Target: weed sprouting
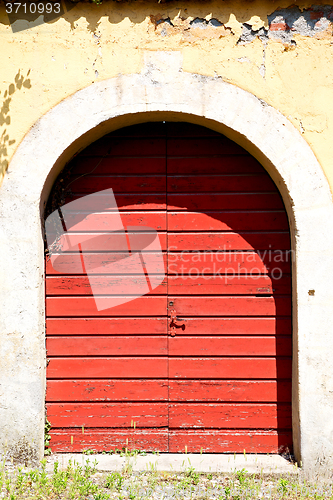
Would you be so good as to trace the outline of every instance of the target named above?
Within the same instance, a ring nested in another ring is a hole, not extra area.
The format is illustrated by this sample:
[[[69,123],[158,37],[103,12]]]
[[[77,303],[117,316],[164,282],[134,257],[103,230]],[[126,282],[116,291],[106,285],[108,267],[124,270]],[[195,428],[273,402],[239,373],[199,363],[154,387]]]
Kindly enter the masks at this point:
[[[157,461],[153,460],[147,467],[147,471],[135,472],[131,466],[131,455],[125,451],[125,465],[122,470],[105,473],[98,471],[98,464],[86,458],[79,464],[69,460],[66,467],[60,467],[59,462],[55,461],[52,470],[44,459],[38,468],[28,469],[0,462],[0,500],[118,500],[179,499],[206,500],[210,499],[223,500],[252,500],[256,499],[271,500],[333,500],[332,491],[332,479],[326,483],[311,483],[303,478],[299,470],[293,470],[291,475],[283,477],[268,476],[261,473],[251,474],[245,469],[236,470],[231,474],[226,475],[212,471],[204,473],[196,470],[187,455],[183,463],[182,472],[169,471],[160,472],[157,468]]]
[[[225,497],[228,498],[229,498],[231,494],[231,490],[230,487],[226,486],[225,489]]]
[[[246,485],[248,481],[247,477],[248,471],[244,468],[239,471],[236,471],[235,476],[241,486],[245,486]]]
[[[107,493],[99,491],[100,492],[98,492],[93,495],[93,499],[96,500],[109,500],[110,498],[110,497]]]
[[[278,491],[279,491],[284,495],[288,492],[289,488],[289,481],[287,479],[281,478],[280,478],[278,482]]]
[[[121,491],[124,480],[124,477],[118,472],[112,472],[112,473],[108,475],[106,479],[105,486],[110,489],[113,489],[117,491]]]
[[[44,454],[45,456],[50,455],[52,451],[50,445],[51,436],[50,433],[51,428],[51,424],[47,418],[48,417],[45,417],[45,421],[44,438]]]
[[[86,455],[92,455],[97,453],[95,450],[91,449],[87,448],[89,449],[82,450],[84,451],[82,453]]]
[[[187,477],[192,484],[196,485],[199,483],[200,477],[199,473],[196,472],[194,467],[191,466],[187,468],[185,472],[185,477]]]
[[[53,486],[55,491],[58,496],[59,496],[66,490],[68,483],[70,475],[68,468],[64,471],[59,471],[59,463],[55,461],[54,465],[53,478],[52,476]]]

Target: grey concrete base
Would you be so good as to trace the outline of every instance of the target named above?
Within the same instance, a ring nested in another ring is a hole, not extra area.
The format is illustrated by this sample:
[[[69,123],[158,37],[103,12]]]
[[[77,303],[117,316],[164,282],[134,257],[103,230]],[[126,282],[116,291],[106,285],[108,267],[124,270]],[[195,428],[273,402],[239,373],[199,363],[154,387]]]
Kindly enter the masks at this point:
[[[58,461],[61,469],[66,468],[70,460],[80,465],[84,465],[88,459],[91,465],[96,459],[98,463],[97,467],[98,471],[122,470],[130,465],[133,471],[155,471],[182,472],[189,467],[194,467],[196,471],[201,472],[223,473],[227,474],[240,470],[245,469],[251,474],[255,473],[265,475],[296,475],[300,472],[298,468],[279,455],[246,455],[206,454],[202,455],[198,454],[147,454],[146,456],[124,457],[118,456],[97,454],[93,455],[73,454],[55,454],[47,458],[47,469],[49,473],[53,470],[54,462]]]

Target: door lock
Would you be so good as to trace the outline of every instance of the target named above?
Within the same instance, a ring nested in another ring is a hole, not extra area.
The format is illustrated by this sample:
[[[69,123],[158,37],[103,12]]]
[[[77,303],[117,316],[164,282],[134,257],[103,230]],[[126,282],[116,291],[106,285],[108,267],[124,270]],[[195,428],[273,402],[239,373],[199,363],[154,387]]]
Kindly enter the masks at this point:
[[[176,327],[181,328],[184,330],[185,328],[185,324],[183,323],[187,320],[178,317],[175,309],[172,309],[170,312],[170,321],[171,319],[170,326],[170,334],[171,336],[175,336],[176,334]],[[182,322],[182,324],[177,324],[177,322]]]

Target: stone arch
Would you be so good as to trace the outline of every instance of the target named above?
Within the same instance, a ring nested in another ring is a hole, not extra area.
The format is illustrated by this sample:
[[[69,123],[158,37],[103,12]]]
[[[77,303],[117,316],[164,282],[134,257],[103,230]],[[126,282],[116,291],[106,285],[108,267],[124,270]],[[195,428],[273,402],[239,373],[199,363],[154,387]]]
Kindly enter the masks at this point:
[[[78,151],[105,134],[119,127],[147,121],[162,120],[187,121],[205,126],[222,133],[237,142],[259,160],[273,178],[283,197],[289,218],[294,257],[293,274],[293,424],[294,446],[297,459],[309,468],[325,457],[326,466],[333,458],[333,422],[331,418],[333,406],[331,365],[333,337],[330,333],[333,318],[331,278],[333,269],[333,203],[328,183],[319,164],[310,148],[300,134],[283,115],[253,95],[222,80],[181,71],[181,61],[179,53],[153,53],[148,56],[141,74],[123,75],[91,85],[64,100],[39,119],[23,140],[12,159],[0,193],[1,301],[1,340],[0,344],[2,364],[0,375],[2,402],[0,409],[0,443],[13,457],[23,451],[34,458],[41,458],[43,448],[45,372],[43,257],[43,208],[54,180],[67,161]]]

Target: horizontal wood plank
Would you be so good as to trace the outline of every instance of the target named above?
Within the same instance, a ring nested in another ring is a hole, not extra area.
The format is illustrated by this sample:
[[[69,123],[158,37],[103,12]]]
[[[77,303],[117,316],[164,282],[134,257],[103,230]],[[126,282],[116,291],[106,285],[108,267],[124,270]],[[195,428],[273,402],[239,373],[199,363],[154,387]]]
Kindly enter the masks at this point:
[[[204,137],[186,138],[182,137],[176,138],[168,138],[168,158],[175,156],[178,157],[194,157],[198,155],[202,156],[208,159],[211,156],[218,155],[241,154],[248,155],[247,151],[246,151],[234,142],[222,136],[218,137]]]
[[[94,380],[47,380],[46,402],[101,401],[168,401],[175,402],[179,401],[244,402],[282,402],[291,403],[291,381],[282,379],[276,380],[252,380],[248,381],[238,380],[221,380],[217,379],[205,380],[178,380],[174,379],[168,380],[114,380],[110,379]]]
[[[288,231],[284,233],[272,232],[260,232],[256,233],[252,232],[244,232],[234,233],[230,232],[210,233],[185,233],[179,234],[170,232],[168,235],[168,246],[174,251],[189,251],[193,250],[197,251],[206,250],[222,251],[257,250],[263,250],[268,249],[273,250],[290,250],[290,239]]]
[[[285,451],[292,451],[292,435],[290,431],[257,431],[198,430],[192,431],[184,430],[170,431],[170,436],[166,429],[146,430],[142,429],[114,430],[105,429],[101,430],[92,430],[88,429],[82,434],[81,430],[71,429],[51,430],[51,447],[54,452],[66,452],[70,453],[81,452],[86,449],[93,449],[97,451],[106,451],[125,448],[164,452],[176,453],[180,452],[197,453],[244,453],[272,453],[281,453]]]
[[[93,297],[48,297],[46,300],[46,314],[50,317],[83,317],[92,316],[96,317],[111,316],[115,317],[126,316],[136,316],[139,314],[142,316],[162,316],[166,314],[166,309],[167,299],[163,296],[158,297],[148,296],[143,296],[119,305],[113,306],[107,309],[98,310],[95,301]],[[105,300],[107,301],[107,296]]]
[[[119,176],[111,175],[98,176],[90,175],[88,184],[85,177],[74,177],[70,178],[71,186],[71,191],[74,193],[84,193],[89,194],[108,189],[112,189],[114,193],[157,193],[165,193],[166,189],[166,177],[163,175],[124,176],[124,175]]]
[[[79,337],[47,337],[46,344],[48,356],[103,356],[166,355],[168,351],[171,356],[267,356],[291,356],[291,337],[241,337],[237,336],[229,337],[183,337],[178,335],[169,339],[169,345],[166,337],[138,336],[128,337]]]
[[[147,138],[139,137],[119,137],[105,136],[96,141],[86,148],[80,154],[81,157],[94,155],[102,156],[106,155],[111,156],[116,156],[125,157],[123,156],[134,157],[141,156],[146,157],[159,155],[161,156],[165,156],[166,150],[166,142],[164,138],[154,137]]]
[[[273,211],[269,212],[239,211],[235,212],[209,211],[197,213],[195,212],[168,212],[167,217],[168,231],[241,231],[252,230],[254,226],[256,231],[263,230],[288,230],[289,228],[287,217],[285,212],[281,212]],[[156,218],[148,218],[148,214],[146,219],[151,222],[150,226],[159,229],[165,229],[161,222]],[[122,213],[121,215],[123,220],[125,220]]]
[[[155,337],[149,336],[116,337],[110,336],[100,336],[96,337],[92,336],[58,337],[52,337],[48,336],[46,340],[46,347],[48,356],[117,356],[131,356],[140,355],[147,356],[151,355],[155,356],[162,355],[166,356],[168,353],[168,340],[166,336]]]
[[[141,428],[153,428],[166,427],[168,423],[168,403],[154,403],[150,402],[130,403],[86,403],[47,403],[47,410],[48,418],[53,428],[70,427],[117,428],[130,428],[135,423],[136,427]]]
[[[95,213],[91,213],[85,206],[85,211],[70,212],[66,212],[65,219],[67,231],[91,232],[102,231],[115,231],[119,229],[119,216],[120,218],[125,230],[130,226],[142,227],[145,231],[148,227],[160,231],[158,230],[166,231],[166,213],[162,211],[157,211],[137,212],[133,211],[129,212],[122,211],[121,213],[113,211]]]
[[[79,318],[46,318],[46,331],[47,335],[113,335],[136,334],[140,335],[163,334],[167,332],[168,319],[166,316],[161,318],[147,317],[149,318],[140,318],[118,317],[112,318],[87,318],[83,319]]]
[[[46,331],[47,335],[99,335],[108,334],[113,335],[136,334],[145,335],[166,333],[169,318],[125,318],[47,318],[46,323]],[[277,318],[273,317],[259,318],[208,318],[187,318],[185,329],[181,331],[182,335],[291,335],[291,318]]]
[[[250,336],[246,337],[241,336],[223,337],[193,337],[177,335],[169,339],[169,355],[172,356],[256,356],[291,356],[291,340],[290,336],[286,337],[277,337],[273,336],[259,337]]]
[[[114,231],[96,232],[88,231],[84,232],[76,231],[69,231],[64,234],[58,239],[56,233],[48,233],[49,246],[56,242],[62,257],[72,253],[83,254],[85,259],[90,258],[90,253],[94,253],[99,252],[106,260],[109,254],[117,254],[117,261],[121,258],[129,257],[129,252],[140,252],[148,255],[155,254],[165,248],[166,237],[166,233],[159,231],[156,235],[156,231],[145,227],[123,231]],[[57,252],[51,247],[51,258],[54,253],[57,258]]]
[[[100,274],[102,268],[104,275],[142,275],[142,265],[138,266],[137,259],[130,259],[130,254],[123,251],[117,252],[105,251],[98,253],[92,253],[84,252],[83,256],[85,269],[83,269],[82,262],[82,254],[75,252],[59,254],[55,253],[46,257],[46,275],[67,275],[80,274],[86,275],[85,271],[89,270],[89,276],[96,274]],[[140,254],[144,265],[148,265],[153,269],[161,269],[161,260],[164,264],[164,269],[166,269],[167,258],[165,254],[161,257],[160,253],[154,252],[146,252],[142,251]],[[164,244],[166,240],[164,237]]]
[[[191,252],[186,250],[176,253],[174,248],[169,244],[168,263],[168,272],[172,275],[184,275],[188,274],[195,275],[199,273],[201,275],[207,275],[212,274],[216,276],[227,274],[234,276],[243,275],[252,276],[268,274],[273,274],[273,279],[279,280],[282,274],[291,273],[291,266],[292,254],[287,251],[277,250],[275,251],[269,250],[241,252],[241,251],[232,252],[215,250],[202,251],[195,249]]]
[[[186,275],[184,274],[180,276],[168,276],[168,286],[166,279],[158,286],[151,291],[150,294],[157,295],[166,295],[167,285],[170,295],[228,295],[241,294],[239,295],[281,294],[285,295],[291,293],[291,278],[288,276],[275,280],[267,276],[255,275],[251,276],[234,276]],[[56,295],[92,295],[91,283],[99,290],[101,294],[125,294],[128,289],[128,285],[123,276],[105,276],[97,275],[88,277],[82,276],[47,276],[45,283],[47,296]],[[146,279],[136,275],[135,282],[141,287],[146,283]],[[135,279],[131,275],[128,279]],[[158,278],[157,274],[154,278]]]
[[[152,210],[166,210],[166,194],[138,193],[132,193],[130,194],[125,193],[115,195],[118,211],[140,210],[144,212]],[[87,211],[96,209],[96,202],[93,197],[89,197],[83,194],[81,195],[77,193],[66,197],[64,202],[68,203],[81,198],[84,198],[84,206]],[[109,197],[109,206],[107,202],[104,203],[105,210],[115,211],[113,200]]]
[[[168,401],[168,380],[114,380],[110,379],[98,380],[77,380],[48,380],[47,384],[46,401],[51,402],[100,401]]]
[[[229,211],[230,210],[280,210],[284,208],[280,195],[277,193],[243,193],[221,194],[212,193],[210,194],[178,194],[170,193],[168,196],[168,211],[194,211],[198,213],[209,210]],[[146,211],[153,210],[166,210],[166,194],[153,193],[120,193],[115,196],[118,209],[121,211],[136,210]],[[66,199],[66,204],[82,197],[85,197],[84,204],[86,210],[94,210],[96,207],[96,201],[92,198],[77,194],[73,194]],[[115,210],[114,205],[110,201],[110,210]],[[107,203],[105,203],[105,210],[109,209]]]
[[[47,378],[51,379],[96,378],[117,378],[128,379],[137,378],[141,379],[148,378],[162,378],[164,379],[168,377],[168,359],[165,357],[131,357],[123,358],[119,357],[109,358],[106,357],[102,358],[69,358],[51,358],[48,364],[47,371]]]
[[[84,174],[89,175],[91,172],[96,175],[128,175],[141,174],[165,175],[166,171],[166,162],[164,157],[145,157],[147,156],[133,158],[119,157],[112,157],[108,156],[104,158],[100,156],[92,156],[86,157],[81,155],[77,158],[74,158],[72,172],[76,175]]]
[[[151,451],[168,452],[168,430],[163,428],[159,429],[121,429],[117,430],[103,429],[85,430],[83,435],[81,429],[73,429],[51,429],[50,433],[51,437],[50,445],[53,452],[64,453],[70,453],[81,452],[87,449],[92,449],[99,452],[125,448]]]
[[[128,291],[128,283],[131,279],[133,283],[133,291],[138,285],[138,289],[141,289],[147,282],[146,277],[134,276],[136,277],[130,276],[125,280],[123,275],[119,276],[112,275],[106,276],[100,275],[85,277],[87,276],[47,276],[45,282],[46,296],[59,295],[92,295],[93,293],[91,285],[103,295],[114,294],[126,295]],[[165,281],[155,288],[151,293],[155,295],[166,295],[167,285],[166,279],[163,280]],[[156,279],[160,276],[156,275],[150,278]]]
[[[177,379],[236,379],[266,379],[287,378],[291,378],[291,359],[261,358],[219,358],[215,357],[207,358],[171,358],[169,360],[169,377]]]
[[[251,297],[233,296],[232,297],[214,296],[210,297],[206,296],[199,297],[195,296],[189,297],[169,296],[168,300],[173,302],[173,308],[177,311],[177,315],[194,317],[199,316],[270,316],[278,315],[281,316],[289,316],[291,313],[291,302],[289,296],[264,297],[266,296]]]
[[[270,379],[291,377],[291,359],[257,358],[203,358],[171,358],[169,360],[169,378],[186,378],[195,379],[199,378],[244,379]],[[166,358],[122,358],[51,358],[47,370],[47,375],[49,379],[64,378],[166,378],[168,372],[167,367],[168,363]]]
[[[168,157],[167,165],[168,175],[174,174],[177,175],[194,175],[198,174],[207,175],[207,163],[209,166],[209,174],[221,174],[262,173],[263,168],[256,159],[250,156],[230,154],[216,157],[209,157],[208,163],[206,158],[199,157],[181,158],[172,158]]]
[[[290,403],[291,399],[291,381],[287,380],[253,380],[249,381],[231,380],[173,380],[169,380],[169,400],[174,402],[181,401],[202,401],[239,402],[283,402]]]
[[[177,322],[176,327],[176,334],[197,336],[195,335],[283,335],[291,335],[291,318],[262,317],[260,318],[255,317],[233,318],[212,318],[208,317],[204,318],[192,317],[194,318],[186,318],[186,322]]]
[[[230,297],[206,297],[186,297],[172,296],[168,299],[174,303],[174,308],[179,316],[195,317],[200,316],[272,316],[276,315],[288,317],[291,313],[291,305],[289,296],[265,297],[266,296],[251,297],[234,296]],[[166,314],[167,300],[165,296],[143,296],[119,305],[111,305],[108,309],[97,310],[94,297],[85,297],[68,296],[64,297],[46,297],[46,309],[48,317],[82,317],[93,316],[97,317],[110,316],[135,316],[139,313],[143,316],[152,316],[152,312],[157,316],[162,316]],[[112,304],[105,296],[105,304]]]
[[[291,405],[285,404],[267,404],[263,403],[257,404],[253,403],[223,404],[194,404],[190,403],[176,404],[173,403],[169,405],[169,429],[193,428],[240,429],[275,429],[279,428],[286,429],[291,429]]]
[[[264,174],[257,174],[245,175],[214,175],[192,176],[168,176],[167,181],[167,187],[168,193],[209,193],[218,192],[222,193],[235,192],[262,192],[275,191],[276,187],[270,177]]]
[[[271,453],[276,454],[292,450],[292,436],[291,431],[257,431],[249,430],[245,431],[205,430],[199,430],[197,429],[192,431],[188,430],[178,430],[170,431],[169,438],[169,453],[177,453],[181,452],[194,453],[255,453],[264,454]]]
[[[190,276],[185,275],[168,277],[168,293],[172,295],[244,295],[291,294],[291,277],[284,277],[274,280],[267,276],[254,275],[254,276],[231,275],[227,276],[219,276],[199,275],[195,274]],[[164,288],[160,286],[153,293],[163,293]]]
[[[178,193],[167,193],[168,206],[168,210],[187,210],[199,212],[203,210],[260,210],[283,209],[284,207],[281,197],[277,191],[268,193],[255,192],[233,193],[199,193],[193,192],[188,194]]]

